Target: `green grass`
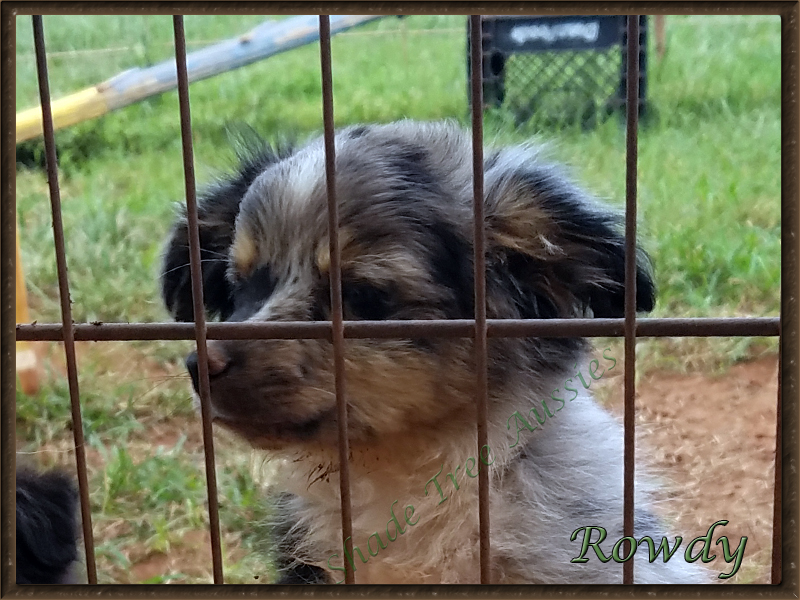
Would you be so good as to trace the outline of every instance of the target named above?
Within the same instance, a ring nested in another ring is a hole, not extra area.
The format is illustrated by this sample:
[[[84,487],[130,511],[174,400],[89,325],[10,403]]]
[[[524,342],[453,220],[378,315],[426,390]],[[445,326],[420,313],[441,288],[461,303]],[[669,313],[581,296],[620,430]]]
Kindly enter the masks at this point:
[[[659,293],[657,316],[777,315],[780,307],[780,21],[775,18],[669,17],[668,52],[660,63],[651,53],[648,92],[651,111],[641,125],[639,155],[639,211],[642,242],[653,257]],[[105,581],[127,582],[136,563],[160,553],[180,553],[187,532],[203,529],[205,521],[204,463],[181,361],[189,343],[89,344],[79,358],[84,425],[90,456],[90,485],[99,564]],[[161,245],[184,187],[176,91],[170,92],[57,133],[64,222],[75,321],[161,321],[167,318],[158,298],[157,278]],[[454,118],[467,125],[464,17],[417,17],[381,20],[332,40],[336,125],[410,118]],[[316,43],[192,85],[191,94],[197,173],[201,185],[232,162],[226,129],[245,122],[269,138],[305,137],[322,130],[319,49]],[[124,69],[172,58],[172,22],[168,16],[83,17],[49,16],[44,18],[53,98],[105,80]],[[550,156],[570,165],[575,177],[599,197],[621,207],[625,189],[625,133],[621,120],[613,117],[589,130],[578,127],[542,128],[535,121],[519,125],[503,110],[487,114],[486,138],[512,142],[536,137],[551,143]],[[40,169],[17,167],[17,207],[24,263],[34,320],[60,321],[54,254],[45,174]],[[255,552],[258,535],[247,525],[267,514],[241,448],[224,437],[217,446],[225,548],[239,550],[238,559],[226,565],[227,581],[254,582],[253,573],[268,573],[270,565]],[[17,397],[19,450],[37,453],[38,462],[72,464],[68,390],[62,373],[54,368],[38,398]],[[708,340],[683,339],[641,343],[650,365],[675,368],[721,366],[775,347],[774,341],[738,339]],[[202,16],[185,19],[189,49],[247,31],[264,17]],[[17,109],[32,107],[38,101],[29,18],[19,17],[17,31]],[[207,582],[209,575],[175,567],[151,577],[150,581]],[[153,446],[153,431],[178,425],[195,434]],[[41,141],[30,142],[20,147],[28,156],[41,156]],[[183,561],[211,563],[206,550]]]

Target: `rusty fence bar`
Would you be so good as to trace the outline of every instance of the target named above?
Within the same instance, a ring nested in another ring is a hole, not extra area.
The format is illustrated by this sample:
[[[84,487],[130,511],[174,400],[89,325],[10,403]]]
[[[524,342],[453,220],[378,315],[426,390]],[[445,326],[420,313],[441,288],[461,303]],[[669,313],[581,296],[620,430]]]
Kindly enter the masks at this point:
[[[177,15],[173,18],[183,158],[185,179],[189,247],[195,334],[198,361],[200,406],[207,486],[213,576],[215,584],[223,584],[223,573],[217,488],[213,436],[210,405],[210,388],[205,313],[203,295],[198,217],[194,169],[192,135],[189,97],[184,24],[182,15]]]
[[[63,341],[66,358],[88,579],[94,585],[97,581],[75,348],[75,341],[194,340],[197,346],[202,427],[205,454],[214,583],[223,583],[222,560],[213,437],[211,424],[207,340],[214,339],[326,339],[332,342],[339,431],[340,486],[343,546],[352,554],[352,522],[344,361],[345,339],[442,337],[474,339],[478,453],[488,444],[488,339],[500,337],[624,337],[625,347],[624,400],[624,471],[623,534],[634,537],[635,350],[637,337],[728,337],[777,336],[781,344],[780,317],[686,318],[636,318],[636,245],[639,53],[639,15],[629,15],[627,29],[626,120],[625,307],[623,319],[546,319],[518,320],[486,319],[485,246],[483,191],[483,117],[481,25],[481,15],[470,15],[473,180],[474,286],[475,318],[458,320],[344,321],[341,291],[341,275],[336,192],[332,75],[329,15],[320,15],[320,51],[330,254],[331,320],[323,322],[206,323],[203,301],[199,236],[183,16],[174,16],[175,50],[177,67],[194,313],[195,323],[72,323],[72,319],[42,17],[32,16],[40,94],[62,318],[62,323],[16,325],[17,341]],[[781,578],[781,478],[782,458],[781,384],[782,362],[779,357],[771,583],[778,584]],[[488,470],[479,471],[480,583],[491,583],[489,488]],[[633,584],[633,560],[623,563],[623,584]],[[346,583],[355,583],[355,574],[345,560]]]
[[[338,231],[339,223],[335,184],[335,139],[333,111],[333,94],[331,52],[330,17],[326,15],[320,15],[320,48],[326,180],[329,223],[329,272],[331,307],[331,339],[333,347],[335,396],[337,405],[339,460],[339,471],[343,546],[349,555],[353,556],[352,543],[352,519],[351,508],[347,406],[345,397],[344,345],[343,312],[341,286],[340,251]],[[345,584],[355,584],[355,570],[345,559]]]
[[[42,16],[35,14],[32,18],[38,80],[42,113],[47,175],[51,205],[59,291],[61,306],[63,339],[66,361],[80,501],[83,534],[86,557],[87,579],[90,584],[97,584],[97,579],[87,471],[83,428],[80,403],[77,367],[67,267],[55,144]]]
[[[473,351],[475,359],[478,458],[482,456],[483,447],[488,448],[488,364],[486,298],[485,227],[484,216],[483,113],[481,15],[471,15],[470,21],[471,100],[472,128],[473,180],[474,309],[474,342]],[[480,577],[481,584],[491,584],[491,575],[489,469],[480,469],[478,481],[479,499]]]
[[[636,324],[636,334],[638,338],[662,337],[779,337],[780,317],[728,317],[724,318],[638,318]],[[487,319],[487,333],[489,338],[506,337],[624,337],[624,319],[599,318],[595,319],[581,318],[577,319]],[[467,338],[475,336],[474,320],[343,321],[345,339],[396,339],[424,337]],[[331,339],[332,331],[331,322],[217,322],[207,323],[207,339]],[[195,326],[191,323],[167,323],[106,323],[102,324],[78,323],[73,326],[75,341],[195,340]],[[17,324],[16,329],[16,341],[64,341],[63,324],[48,323],[44,324]]]
[[[637,262],[636,226],[637,212],[638,108],[639,72],[639,15],[628,15],[627,19],[626,130],[626,177],[624,319],[625,330],[624,341],[624,467],[623,494],[623,536],[633,539],[634,533],[635,442],[635,369],[636,331],[636,284]],[[630,585],[634,584],[634,560],[628,560],[623,563],[623,584]],[[627,540],[626,556],[635,551],[635,542]]]
[[[771,583],[776,585],[781,583],[782,573],[782,524],[781,520],[782,508],[782,369],[782,337],[778,336],[779,349],[776,421],[775,455],[773,501],[773,525],[771,567]]]

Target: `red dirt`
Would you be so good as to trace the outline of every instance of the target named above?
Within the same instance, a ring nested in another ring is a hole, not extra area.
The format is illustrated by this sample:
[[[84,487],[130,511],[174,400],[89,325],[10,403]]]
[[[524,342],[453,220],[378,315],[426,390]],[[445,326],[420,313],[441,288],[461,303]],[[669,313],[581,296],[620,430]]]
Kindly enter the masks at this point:
[[[659,372],[649,373],[637,386],[637,436],[640,442],[638,460],[647,462],[667,485],[667,493],[661,506],[665,515],[674,520],[674,531],[687,542],[707,532],[710,525],[719,520],[728,520],[729,525],[716,528],[713,539],[726,535],[735,549],[741,536],[748,537],[742,567],[731,582],[768,583],[772,532],[777,386],[777,358],[773,356],[734,366],[724,374],[716,377],[700,374],[687,375]],[[614,413],[621,416],[623,377],[621,370],[607,381],[608,405]],[[729,573],[733,566],[724,562],[718,551],[718,558],[708,566],[717,573]]]
[[[178,572],[185,576],[204,577],[209,577],[210,534],[206,531],[192,531],[184,535],[180,542],[176,544],[166,553],[157,552],[141,557],[132,557],[131,582],[139,583],[169,573]]]

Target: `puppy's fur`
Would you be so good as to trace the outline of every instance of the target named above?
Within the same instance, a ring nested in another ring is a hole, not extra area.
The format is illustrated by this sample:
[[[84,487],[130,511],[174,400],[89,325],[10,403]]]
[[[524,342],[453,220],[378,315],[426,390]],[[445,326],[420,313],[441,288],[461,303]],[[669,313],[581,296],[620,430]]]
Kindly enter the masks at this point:
[[[345,364],[350,437],[354,542],[370,562],[355,559],[358,583],[478,583],[477,480],[463,475],[476,451],[473,347],[470,339],[410,339],[406,340],[347,340]],[[573,564],[581,544],[569,541],[572,530],[587,525],[604,526],[611,541],[622,537],[622,436],[620,426],[584,391],[553,419],[510,449],[508,418],[517,410],[525,414],[580,369],[587,373],[587,342],[579,339],[489,339],[489,442],[491,449],[491,536],[493,581],[499,583],[621,583],[622,566],[614,561]],[[404,121],[389,125],[349,127],[337,133],[335,146],[345,320],[473,318],[472,159],[470,137],[454,125]],[[286,492],[279,497],[281,566],[287,582],[343,580],[336,419],[331,344],[323,340],[210,341],[209,346],[213,419],[274,456],[277,486]],[[239,172],[210,189],[199,203],[204,295],[208,313],[229,321],[305,321],[329,319],[328,236],[323,142],[318,138],[298,150],[277,154],[263,148],[244,161]],[[494,318],[619,317],[623,315],[624,243],[617,215],[590,200],[554,166],[543,162],[534,147],[487,149],[485,163],[487,317]],[[186,220],[182,216],[174,228],[166,250],[162,290],[167,309],[179,320],[192,320]],[[641,550],[636,557],[637,583],[706,581],[702,570],[678,558],[648,564]],[[413,503],[419,522],[379,549],[371,535],[385,530],[393,508],[402,524],[404,507]],[[647,483],[639,480],[635,535],[665,535],[648,509]],[[638,257],[637,309],[648,312],[654,306],[654,288],[645,254]],[[428,480],[443,468],[438,480],[448,498],[444,503]],[[197,387],[196,356],[187,361]],[[452,471],[458,490],[446,474]]]
[[[57,584],[76,583],[74,570],[78,556],[76,543],[79,536],[77,518],[78,493],[73,482],[67,475],[59,471],[39,473],[29,469],[19,469],[16,474],[16,580],[18,584]]]

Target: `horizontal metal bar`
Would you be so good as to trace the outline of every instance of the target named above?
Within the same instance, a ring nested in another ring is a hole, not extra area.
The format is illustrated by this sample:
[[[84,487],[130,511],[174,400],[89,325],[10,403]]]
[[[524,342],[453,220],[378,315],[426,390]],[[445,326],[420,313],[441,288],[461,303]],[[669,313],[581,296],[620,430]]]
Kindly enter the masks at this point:
[[[729,318],[659,318],[637,319],[636,337],[771,337],[779,335],[780,317],[733,317]],[[515,337],[622,337],[624,333],[624,319],[543,319],[519,320],[487,319],[487,333],[490,338]],[[344,321],[344,337],[351,339],[402,339],[420,337],[473,338],[475,329],[473,320],[396,320],[392,321]],[[74,325],[75,341],[195,340],[194,323],[107,323],[99,324],[83,323]],[[207,339],[331,339],[331,323],[327,321],[310,322],[208,323]],[[62,325],[57,323],[41,324],[17,324],[16,341],[63,341]]]
[[[546,15],[633,14],[638,13],[674,15],[719,15],[721,11],[719,3],[678,0],[667,3],[652,3],[648,2],[616,4],[579,1],[569,3],[552,0],[532,3],[526,1],[506,2],[491,10],[492,14],[505,15]],[[116,6],[113,14],[148,15],[205,15],[219,8],[217,4],[208,2],[159,2],[145,8],[136,3],[123,2]],[[35,13],[58,15],[84,14],[107,15],[108,10],[104,3],[59,0],[38,2],[30,5],[24,2],[15,3],[14,10],[16,15],[30,15]],[[299,10],[321,9],[321,4],[242,2],[225,6],[225,15],[296,15]],[[438,4],[423,2],[394,1],[369,4],[369,13],[376,15],[441,15],[444,11]],[[794,4],[784,1],[736,2],[735,9],[737,15],[781,15],[789,12]],[[325,5],[325,10],[348,12],[348,5],[331,6]],[[459,7],[445,12],[463,13],[468,11]],[[470,10],[477,13],[478,9],[475,5]]]

